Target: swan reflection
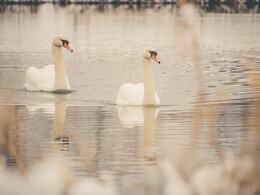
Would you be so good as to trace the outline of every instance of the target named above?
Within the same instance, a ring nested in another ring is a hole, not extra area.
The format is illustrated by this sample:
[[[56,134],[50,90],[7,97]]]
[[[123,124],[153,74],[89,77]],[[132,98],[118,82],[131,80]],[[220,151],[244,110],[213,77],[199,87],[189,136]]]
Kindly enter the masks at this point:
[[[52,139],[56,148],[56,149],[63,150],[68,150],[69,142],[71,141],[72,137],[72,136],[67,134],[63,135],[63,132],[62,134],[64,124],[66,117],[66,113],[67,103],[64,101],[56,101],[55,104],[55,111],[53,127],[52,134]]]
[[[39,111],[45,113],[43,114],[53,115],[52,139],[53,145],[56,150],[68,150],[68,148],[69,144],[72,139],[72,136],[67,133],[64,136],[63,129],[66,118],[66,114],[67,104],[66,100],[69,96],[66,94],[52,94],[29,92],[26,94],[28,94],[32,97],[38,97],[51,99],[55,98],[55,102],[51,102],[38,104],[27,104],[26,107],[31,113],[38,113]]]
[[[119,119],[124,128],[132,128],[143,125],[143,129],[142,150],[142,157],[146,160],[150,160],[155,161],[156,159],[156,154],[153,150],[153,142],[155,127],[155,121],[159,112],[159,108],[157,107],[150,106],[136,107],[119,106],[117,107],[118,115]]]
[[[143,110],[144,124],[143,137],[142,154],[145,159],[150,160],[156,160],[156,153],[152,150],[154,134],[155,126],[155,120],[159,111],[159,108],[151,107],[143,107],[142,110]]]

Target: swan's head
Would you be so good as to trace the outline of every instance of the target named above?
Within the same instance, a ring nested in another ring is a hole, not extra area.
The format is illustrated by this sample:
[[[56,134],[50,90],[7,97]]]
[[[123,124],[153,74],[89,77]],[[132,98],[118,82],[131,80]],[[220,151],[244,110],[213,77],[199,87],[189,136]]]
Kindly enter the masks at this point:
[[[157,53],[155,49],[151,47],[147,47],[143,52],[143,58],[148,59],[152,59],[158,63],[160,64],[160,62],[157,57]]]
[[[69,42],[64,36],[60,35],[58,36],[56,36],[53,40],[52,44],[57,47],[64,47],[70,51],[72,52],[74,51],[70,48],[69,43]]]

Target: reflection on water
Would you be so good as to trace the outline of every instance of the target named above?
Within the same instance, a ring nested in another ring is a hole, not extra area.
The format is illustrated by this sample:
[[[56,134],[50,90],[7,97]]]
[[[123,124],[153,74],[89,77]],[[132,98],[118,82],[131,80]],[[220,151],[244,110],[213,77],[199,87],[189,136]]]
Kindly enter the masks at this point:
[[[144,122],[143,141],[142,149],[143,157],[148,159],[149,160],[154,159],[152,160],[156,160],[156,153],[152,150],[153,142],[155,127],[155,121],[157,114],[159,110],[158,108],[147,107],[143,107]]]
[[[251,120],[255,117],[247,114],[251,99],[246,100],[233,100],[233,103],[225,103],[215,102],[197,105],[199,109],[189,111],[177,110],[175,106],[168,106],[159,108],[147,107],[124,107],[127,111],[120,110],[118,106],[101,105],[93,106],[68,106],[66,95],[41,94],[47,99],[50,103],[15,106],[4,106],[10,111],[8,138],[7,146],[15,149],[6,148],[7,154],[1,149],[1,154],[5,156],[10,167],[18,167],[22,170],[30,169],[33,163],[38,161],[48,154],[55,157],[62,156],[75,176],[79,178],[88,176],[101,178],[105,181],[113,180],[120,191],[129,192],[138,190],[132,186],[140,186],[143,174],[149,175],[160,159],[161,155],[160,144],[167,139],[170,143],[169,153],[174,156],[178,147],[185,152],[191,151],[190,158],[197,156],[196,161],[207,162],[214,165],[219,164],[223,150],[227,155],[235,156],[242,151],[248,153],[254,146],[256,135]],[[197,123],[200,134],[194,132],[193,125],[194,114],[204,114],[204,119]],[[73,139],[67,147],[61,140],[61,136],[72,136]],[[142,120],[136,121],[133,115],[138,115]],[[108,174],[114,176],[107,178],[103,176]],[[153,178],[162,178],[158,175],[154,175]],[[196,143],[192,142],[197,134]],[[196,150],[189,150],[195,146]],[[52,166],[47,169],[52,170]],[[124,117],[119,115],[123,113]],[[152,180],[149,185],[153,184]]]
[[[54,116],[52,134],[52,141],[55,148],[59,150],[68,150],[69,144],[72,139],[72,135],[70,135],[67,131],[64,135],[63,130],[64,124],[66,120],[66,113],[67,105],[66,100],[68,99],[68,95],[58,95],[50,94],[38,93],[28,92],[27,93],[28,95],[44,97],[52,98],[56,99],[54,103],[36,104],[31,104],[26,105],[26,107],[30,112],[35,113],[39,112],[39,110],[43,111],[44,114],[52,115]]]
[[[55,105],[55,113],[54,118],[52,135],[52,139],[54,143],[55,147],[59,148],[61,150],[68,148],[69,144],[70,140],[71,142],[72,135],[63,135],[62,131],[66,116],[66,109],[67,105],[66,102],[60,100],[61,97],[60,97],[59,95],[57,100],[56,98]],[[66,95],[65,95],[64,96],[68,96]]]
[[[143,107],[139,106],[117,106],[118,114],[119,119],[122,124],[124,128],[130,128],[143,127],[142,148],[142,155],[145,159],[154,161],[156,158],[156,152],[153,151],[153,140],[155,128],[155,121],[159,112],[159,108],[157,107],[151,107],[147,106]]]

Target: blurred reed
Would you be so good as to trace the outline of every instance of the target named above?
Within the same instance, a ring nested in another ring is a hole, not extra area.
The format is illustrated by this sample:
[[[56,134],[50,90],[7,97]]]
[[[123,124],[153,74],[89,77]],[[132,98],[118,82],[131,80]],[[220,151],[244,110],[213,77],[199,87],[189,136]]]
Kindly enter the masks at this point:
[[[13,105],[4,105],[0,104],[0,144],[2,145],[2,149],[7,156],[9,153],[9,157],[13,159],[22,172],[22,173],[27,174],[27,170],[24,164],[20,155],[19,136],[20,135],[19,128],[19,123],[17,119],[17,107]],[[1,94],[0,98],[0,102],[5,102],[5,99],[9,97],[7,93],[0,89],[0,94]],[[1,155],[0,158],[1,160]]]
[[[187,194],[256,194],[260,193],[260,171],[259,162],[260,124],[259,120],[260,116],[260,105],[259,101],[260,93],[260,80],[259,69],[256,69],[257,65],[248,60],[244,63],[250,67],[247,76],[249,84],[250,83],[252,96],[258,98],[255,100],[251,98],[253,109],[250,118],[253,118],[253,125],[256,132],[254,141],[256,148],[250,153],[247,151],[242,151],[239,155],[234,157],[228,156],[224,149],[219,143],[219,135],[216,128],[217,119],[222,114],[222,110],[226,107],[228,103],[208,102],[206,98],[206,89],[203,74],[203,67],[201,61],[201,55],[195,18],[196,18],[195,5],[184,1],[181,2],[180,11],[183,17],[183,27],[182,44],[186,50],[187,56],[191,55],[193,59],[193,63],[197,74],[199,90],[198,92],[197,99],[194,103],[193,127],[192,125],[193,136],[191,139],[190,150],[188,150],[188,155],[185,155],[176,165],[176,160],[173,160],[173,166],[176,167],[184,181],[189,185],[192,192],[187,192]],[[198,141],[202,133],[206,128],[208,138],[215,149],[219,157],[220,164],[217,168],[217,171],[206,165],[195,163],[199,152],[198,149]],[[207,179],[217,183],[207,186],[203,186]],[[227,94],[223,93],[219,94],[217,92],[214,94],[221,96],[226,100]],[[227,185],[217,180],[223,180],[230,185]],[[249,123],[244,126],[251,124]]]
[[[206,91],[205,82],[203,74],[203,69],[202,60],[200,49],[199,33],[197,27],[197,23],[196,18],[198,15],[195,10],[194,4],[186,3],[184,0],[181,4],[180,12],[183,17],[183,29],[182,29],[184,36],[179,40],[182,40],[181,44],[184,45],[185,50],[186,54],[183,56],[192,56],[193,62],[194,67],[197,75],[198,88],[198,92],[197,99],[194,103],[193,120],[193,124],[192,128],[193,132],[193,136],[191,140],[191,147],[194,148],[189,151],[193,154],[188,156],[196,156],[196,149],[199,143],[197,143],[203,127],[203,123],[205,123],[207,131],[208,131],[209,139],[214,146],[218,153],[220,158],[224,161],[224,152],[218,143],[219,138],[215,124],[217,120],[216,120],[221,113],[221,111],[226,104],[212,103],[208,103],[205,97]],[[220,94],[219,95],[217,91],[215,94],[223,97],[224,98],[227,94]]]
[[[251,113],[248,114],[250,114],[253,121],[253,126],[255,131],[255,135],[253,140],[254,142],[254,147],[252,151],[251,150],[251,155],[255,157],[260,164],[260,116],[260,77],[258,65],[256,64],[252,58],[248,57],[245,58],[245,64],[248,65],[244,67],[246,71],[245,70],[246,75],[250,88],[252,96],[252,100],[251,105],[252,106]],[[247,152],[249,151],[245,151],[245,153]]]

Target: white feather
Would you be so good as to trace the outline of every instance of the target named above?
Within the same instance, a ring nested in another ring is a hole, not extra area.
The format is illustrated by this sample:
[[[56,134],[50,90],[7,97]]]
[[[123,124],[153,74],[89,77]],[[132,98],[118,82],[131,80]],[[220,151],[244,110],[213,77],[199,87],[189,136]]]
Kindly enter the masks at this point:
[[[116,101],[116,104],[119,105],[127,105],[131,106],[142,105],[143,101],[144,93],[144,84],[142,83],[135,84],[131,83],[125,83],[120,87]],[[155,92],[156,104],[159,105],[160,105],[160,100],[158,96],[157,92]]]
[[[33,67],[31,67],[27,70],[26,75],[26,81],[25,88],[29,91],[51,91],[53,88],[55,78],[54,65],[48,65],[40,69]]]

